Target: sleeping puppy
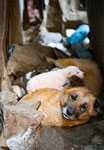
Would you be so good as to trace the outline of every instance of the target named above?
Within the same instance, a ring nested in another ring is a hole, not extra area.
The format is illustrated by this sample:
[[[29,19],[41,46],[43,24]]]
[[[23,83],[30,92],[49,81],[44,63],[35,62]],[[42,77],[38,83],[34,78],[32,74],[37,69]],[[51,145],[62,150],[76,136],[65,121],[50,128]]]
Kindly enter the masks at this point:
[[[27,86],[26,88],[28,93],[37,90],[35,89],[46,88],[52,88],[60,90],[62,90],[66,84],[67,85],[70,86],[70,79],[73,75],[78,77],[79,78],[83,79],[84,75],[82,71],[77,67],[75,66],[71,66],[61,69],[51,71],[37,75],[33,77],[27,82]]]
[[[100,70],[97,64],[95,64],[97,63],[93,61],[88,59],[84,59],[70,58],[60,59],[56,60],[49,58],[47,58],[47,61],[54,64],[58,67],[61,68],[71,66],[73,65],[74,66],[80,67],[78,68],[84,72],[84,78],[83,82],[84,86],[85,86],[96,96],[98,96],[99,92],[100,93],[102,85],[102,78]],[[77,85],[79,86],[79,81]],[[74,79],[73,81],[75,81]]]
[[[21,102],[22,104],[24,103],[29,106],[31,107],[31,106],[35,108],[36,107],[38,112],[46,113],[45,114],[45,116],[42,121],[42,125],[49,126],[54,126],[63,127],[68,126],[70,127],[82,124],[87,122],[91,117],[96,115],[95,111],[94,113],[94,108],[95,98],[90,92],[89,90],[84,87],[80,87],[74,88],[76,87],[72,88],[71,88],[60,91],[55,89],[48,89],[50,88],[35,90],[37,91],[28,94],[21,99],[22,100],[18,102],[17,107]]]

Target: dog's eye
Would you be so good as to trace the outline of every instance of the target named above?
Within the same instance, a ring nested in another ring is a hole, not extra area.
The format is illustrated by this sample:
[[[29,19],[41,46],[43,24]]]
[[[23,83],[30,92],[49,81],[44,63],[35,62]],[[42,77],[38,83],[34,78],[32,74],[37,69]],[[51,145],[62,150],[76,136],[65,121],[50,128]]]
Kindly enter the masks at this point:
[[[78,100],[79,96],[78,94],[71,94],[70,97],[72,101],[74,101]]]
[[[80,106],[80,110],[81,112],[85,112],[86,111],[88,106],[87,103],[85,103]]]

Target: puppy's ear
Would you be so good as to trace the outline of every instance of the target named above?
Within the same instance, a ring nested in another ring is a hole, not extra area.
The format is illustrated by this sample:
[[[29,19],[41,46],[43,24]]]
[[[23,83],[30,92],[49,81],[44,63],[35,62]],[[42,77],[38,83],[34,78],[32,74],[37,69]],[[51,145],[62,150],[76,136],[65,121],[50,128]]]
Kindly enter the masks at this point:
[[[80,78],[75,75],[71,76],[69,79],[71,88],[72,87],[75,86],[73,87],[78,86],[84,86],[84,80]]]

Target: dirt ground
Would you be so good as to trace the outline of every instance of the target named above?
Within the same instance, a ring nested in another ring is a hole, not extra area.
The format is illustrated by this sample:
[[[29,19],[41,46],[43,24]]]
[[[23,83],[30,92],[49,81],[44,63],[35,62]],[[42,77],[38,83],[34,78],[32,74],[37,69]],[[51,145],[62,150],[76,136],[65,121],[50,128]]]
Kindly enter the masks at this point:
[[[84,125],[72,128],[62,128],[64,129],[58,128],[43,128],[43,132],[42,136],[40,140],[41,140],[41,146],[43,146],[39,149],[46,150],[60,150],[58,149],[63,150],[103,150],[104,148],[104,120],[100,118],[95,118],[97,119],[92,120],[88,123]]]

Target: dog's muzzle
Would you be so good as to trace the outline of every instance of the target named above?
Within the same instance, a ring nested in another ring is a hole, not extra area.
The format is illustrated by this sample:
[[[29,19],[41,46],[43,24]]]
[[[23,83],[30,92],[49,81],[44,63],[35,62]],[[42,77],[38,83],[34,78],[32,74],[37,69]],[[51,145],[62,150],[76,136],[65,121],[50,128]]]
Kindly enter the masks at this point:
[[[67,119],[71,119],[71,120],[75,119],[75,108],[74,108],[70,106],[65,106],[64,108],[63,106],[62,113],[64,118]]]

